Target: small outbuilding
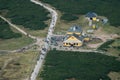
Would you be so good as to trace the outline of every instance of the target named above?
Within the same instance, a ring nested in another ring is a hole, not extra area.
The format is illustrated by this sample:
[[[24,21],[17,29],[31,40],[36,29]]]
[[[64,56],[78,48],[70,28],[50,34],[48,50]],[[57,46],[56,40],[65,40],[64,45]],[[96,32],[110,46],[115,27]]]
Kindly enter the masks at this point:
[[[97,18],[97,14],[94,12],[89,12],[84,16],[91,20],[96,21],[97,20],[96,16]]]

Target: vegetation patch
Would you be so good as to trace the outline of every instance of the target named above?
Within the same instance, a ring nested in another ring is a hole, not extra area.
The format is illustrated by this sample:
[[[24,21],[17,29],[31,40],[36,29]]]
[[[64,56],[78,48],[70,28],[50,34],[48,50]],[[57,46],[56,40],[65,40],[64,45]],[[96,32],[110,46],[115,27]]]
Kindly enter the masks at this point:
[[[109,48],[109,45],[113,43],[115,40],[108,40],[108,41],[102,44],[98,49],[99,50],[106,50],[104,49]]]
[[[92,40],[88,43],[93,44],[95,44],[103,42],[101,39],[97,38],[92,38]]]
[[[34,40],[26,36],[23,36],[19,38],[15,38],[4,40],[0,40],[0,50],[14,50],[19,49],[23,47],[27,46],[34,42]]]
[[[33,39],[30,38],[19,33],[18,32],[18,31],[9,26],[7,22],[6,22],[0,18],[0,50],[13,50],[21,48],[21,47],[26,46],[34,42]]]
[[[120,5],[120,1],[118,0],[56,0],[58,1],[54,0],[50,1],[52,0],[41,0],[44,2],[50,4],[55,7],[63,13],[65,14],[62,16],[65,18],[61,18],[66,20],[69,19],[67,20],[71,19],[71,21],[73,16],[64,16],[65,15],[71,13],[73,15],[81,15],[81,14],[83,15],[91,11],[96,12],[98,15],[105,16],[109,19],[111,25],[116,26],[120,26],[120,17],[119,19],[120,15],[120,8],[119,10]]]
[[[0,72],[0,80],[24,80],[29,79],[29,78],[31,74],[33,69],[34,69],[34,64],[35,66],[39,53],[40,52],[30,51],[26,51],[28,52],[20,53],[16,53],[4,54],[0,54],[0,69],[1,67]]]
[[[12,23],[19,25],[22,25],[26,28],[28,28],[32,30],[42,30],[46,27],[48,26],[43,22],[49,19],[49,17],[47,17],[48,13],[44,8],[31,2],[29,1],[31,0],[0,0],[0,10],[1,14],[5,16],[6,17],[11,19]]]
[[[59,51],[53,50],[48,53],[46,58],[45,61],[44,65],[45,65],[42,72],[39,74],[39,78],[43,78],[43,80],[72,80],[70,79],[77,80],[101,80],[99,79],[106,80],[110,80],[110,78],[106,75],[110,72],[113,71],[117,72],[120,71],[120,62],[116,60],[116,57],[107,56],[99,53],[95,53],[89,52],[91,53],[85,52],[84,53],[78,52],[61,51]]]
[[[115,55],[120,56],[120,39],[115,39],[113,43],[112,42],[106,50],[110,53],[114,53],[112,54]]]
[[[18,38],[22,36],[20,33],[17,33],[13,32],[8,24],[0,18],[0,39],[5,39]]]
[[[76,19],[80,18],[75,15],[69,14],[65,14],[60,18],[63,20],[69,21],[78,20]]]

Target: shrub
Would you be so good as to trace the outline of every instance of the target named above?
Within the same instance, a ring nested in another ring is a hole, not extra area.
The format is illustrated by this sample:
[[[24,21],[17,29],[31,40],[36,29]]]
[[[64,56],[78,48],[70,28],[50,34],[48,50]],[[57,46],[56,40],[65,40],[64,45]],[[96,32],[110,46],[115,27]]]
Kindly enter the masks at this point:
[[[49,52],[46,57],[44,65],[45,65],[42,71],[39,75],[40,78],[43,78],[43,80],[65,80],[71,78],[75,78],[75,80],[99,80],[101,78],[103,80],[109,80],[111,79],[107,76],[110,71],[116,71],[114,72],[120,71],[120,62],[116,60],[116,58],[114,57],[103,55],[99,53],[87,52],[78,52],[62,51],[57,51],[53,50]]]
[[[13,32],[10,28],[8,24],[4,21],[1,19],[0,20],[0,39],[4,39],[17,38],[23,36],[21,34]]]
[[[77,16],[70,14],[62,14],[64,15],[60,18],[63,20],[70,21],[77,20],[79,18]]]
[[[22,25],[26,28],[28,28],[32,30],[40,30],[45,28],[46,27],[48,26],[43,22],[49,19],[49,17],[47,17],[48,13],[44,8],[31,2],[29,1],[31,0],[0,0],[0,10],[7,10],[7,15],[4,17],[7,17],[11,19],[14,24]]]
[[[120,8],[119,10],[120,4],[120,0],[56,0],[58,1],[54,0],[42,0],[43,2],[48,3],[55,7],[62,12],[68,14],[77,15],[75,14],[80,15],[80,14],[84,15],[88,12],[92,11],[97,13],[98,15],[105,16],[109,19],[111,25],[116,26],[116,27],[120,26],[120,17],[119,19],[120,15]],[[74,16],[68,16],[71,18]],[[64,19],[63,17],[62,19]],[[69,22],[69,19],[68,20]]]
[[[104,50],[105,48],[109,48],[110,43],[111,44],[116,40],[108,40],[108,41],[102,44],[98,49],[99,50]]]

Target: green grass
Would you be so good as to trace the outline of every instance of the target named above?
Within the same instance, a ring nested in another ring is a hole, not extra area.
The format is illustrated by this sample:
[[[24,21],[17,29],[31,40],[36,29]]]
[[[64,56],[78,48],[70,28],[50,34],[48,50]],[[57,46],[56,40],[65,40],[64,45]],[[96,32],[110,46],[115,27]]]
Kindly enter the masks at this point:
[[[13,50],[21,48],[30,44],[34,42],[33,39],[30,38],[26,36],[23,36],[19,38],[15,38],[4,40],[0,40],[0,50]]]
[[[85,31],[86,33],[87,30],[93,28],[88,26],[89,22],[88,21],[85,17],[85,15],[79,15],[79,19],[71,21],[69,21],[61,20],[62,13],[59,11],[57,11],[58,15],[58,18],[54,33],[57,34],[55,33],[60,33],[65,34],[68,29],[72,26],[74,25],[78,25],[82,27],[83,31]],[[102,21],[98,21],[100,22],[95,22],[93,23],[97,24],[98,28],[102,28],[102,33],[103,33],[106,34],[104,33],[109,34],[118,34],[119,36],[120,32],[120,28],[111,26],[109,23],[105,24],[102,23]],[[99,18],[103,18],[103,16],[99,16]]]
[[[51,0],[53,1],[49,0],[41,0],[44,2],[50,4],[56,8],[56,9],[60,10],[63,14],[64,19],[63,17],[62,19],[68,20],[66,19],[70,20],[68,19],[73,19],[72,17],[74,16],[65,16],[66,14],[70,14],[74,15],[78,16],[76,15],[81,15],[81,14],[83,15],[87,13],[88,12],[92,11],[97,13],[98,15],[107,17],[108,18],[111,25],[116,26],[120,26],[120,17],[119,19],[120,15],[120,8],[119,10],[120,5],[120,1],[118,0]]]
[[[115,39],[115,41],[110,45],[115,46],[120,46],[120,39]]]
[[[103,42],[101,39],[97,39],[96,37],[96,39],[94,38],[88,43],[93,44],[95,44]]]
[[[119,51],[120,51],[120,39],[115,39],[115,40],[110,46],[113,48],[118,50]],[[120,53],[119,53],[119,54],[120,54]]]
[[[108,40],[108,41],[104,43],[99,47],[98,46],[98,50],[102,50],[110,47],[108,46],[110,45],[116,40]]]
[[[11,19],[9,20],[13,21],[11,22],[18,25],[22,25],[26,28],[30,29],[31,30],[42,30],[46,27],[48,26],[43,22],[49,19],[49,17],[47,17],[48,13],[47,10],[46,10],[42,7],[31,2],[29,1],[31,0],[0,0],[0,13],[6,17]]]
[[[35,66],[39,53],[40,52],[32,51],[28,51],[23,53],[18,53],[4,54],[0,54],[0,69],[1,67],[0,74],[0,80],[24,80],[28,79],[31,74],[31,73],[34,68],[34,64]]]
[[[119,39],[109,40],[101,45],[102,46],[98,47],[98,50],[102,50],[112,54],[114,56],[118,56],[116,57],[120,56],[120,52],[119,54],[120,50],[120,39],[118,38]]]
[[[109,49],[108,47],[107,50],[109,53],[113,53],[113,55],[118,56],[120,56],[120,39],[115,39],[114,42],[109,45]]]
[[[18,32],[17,30],[9,26],[6,22],[1,19],[0,20],[0,50],[13,50],[21,48],[30,44],[34,42],[33,39],[30,38],[19,33]]]
[[[58,20],[56,25],[54,33],[58,33],[58,32],[62,33],[66,33],[67,30],[74,25],[77,25],[81,26],[84,31],[89,28],[88,25],[87,21],[83,15],[79,16],[79,19],[72,21],[70,21],[60,20],[61,15],[62,16],[60,12],[58,12],[59,16],[58,15]]]
[[[0,18],[0,39],[5,39],[18,38],[22,36],[20,33],[17,33],[13,31],[7,23]]]
[[[65,80],[73,78],[75,78],[75,80],[99,80],[101,78],[103,80],[110,80],[110,78],[106,75],[110,72],[113,71],[115,72],[120,71],[120,62],[116,60],[116,57],[113,57],[104,55],[97,53],[87,53],[83,52],[85,53],[75,52],[59,51],[53,50],[48,53],[46,58],[45,61],[44,65],[43,70],[39,75],[38,77],[41,78],[43,78],[43,80]]]

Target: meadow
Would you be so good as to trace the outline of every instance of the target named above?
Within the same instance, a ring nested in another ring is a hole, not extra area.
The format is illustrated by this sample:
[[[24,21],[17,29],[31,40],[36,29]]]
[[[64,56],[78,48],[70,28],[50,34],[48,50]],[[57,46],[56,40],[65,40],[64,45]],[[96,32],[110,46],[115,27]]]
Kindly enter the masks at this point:
[[[108,41],[104,43],[99,47],[98,46],[98,50],[102,50],[106,49],[110,47],[109,45],[110,45],[116,40],[108,40]]]
[[[40,52],[34,51],[26,51],[28,52],[18,53],[14,53],[0,54],[0,80],[24,80],[29,79],[30,76],[34,68],[34,66],[36,63],[39,53]]]
[[[28,37],[23,35],[20,33],[18,33],[18,31],[10,26],[7,24],[9,23],[7,23],[1,19],[0,20],[0,50],[13,50],[18,49],[22,47],[26,46],[34,42],[34,40]]]
[[[22,37],[18,38],[14,38],[2,40],[0,40],[0,50],[14,50],[19,49],[23,47],[27,46],[35,42],[36,41],[26,36],[22,35]]]

